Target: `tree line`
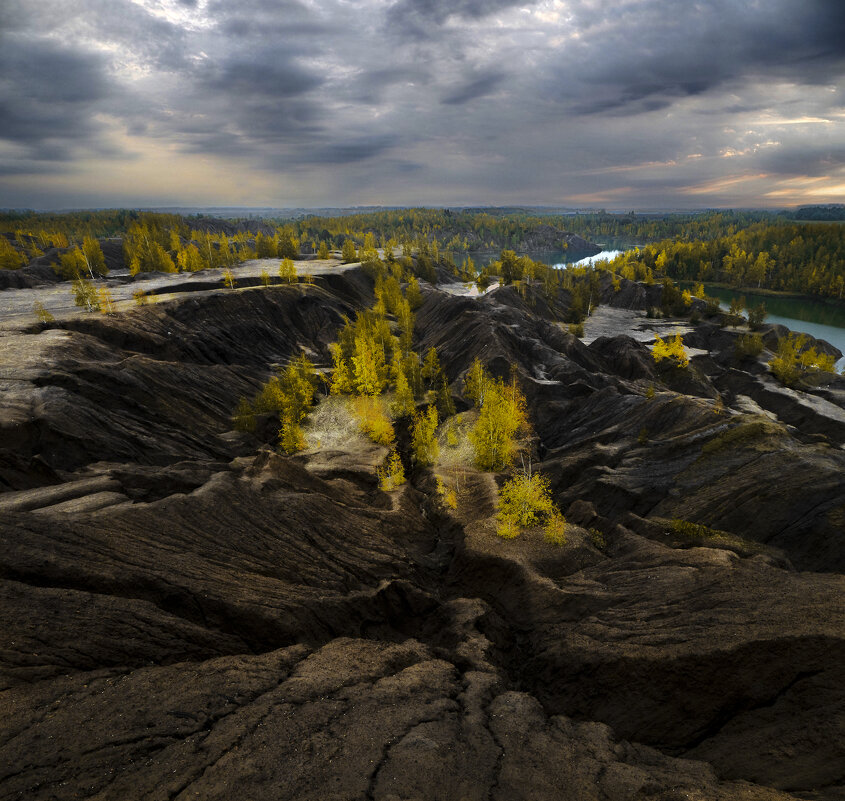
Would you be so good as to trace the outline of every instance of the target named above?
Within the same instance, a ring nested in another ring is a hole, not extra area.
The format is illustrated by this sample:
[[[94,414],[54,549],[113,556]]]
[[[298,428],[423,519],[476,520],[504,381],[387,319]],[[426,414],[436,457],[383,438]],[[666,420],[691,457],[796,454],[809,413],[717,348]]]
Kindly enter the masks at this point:
[[[781,218],[768,211],[732,211],[662,214],[612,214],[604,211],[572,214],[537,214],[530,211],[499,210],[410,208],[378,211],[332,217],[309,216],[295,222],[302,240],[332,241],[339,247],[348,236],[361,242],[368,231],[380,240],[417,241],[422,238],[451,253],[519,249],[533,233],[551,228],[610,244],[617,242],[631,244],[652,242],[671,237],[688,240],[729,236],[753,224],[780,224]],[[566,249],[562,242],[559,249]]]
[[[835,224],[793,224],[754,225],[728,236],[696,241],[666,240],[625,252],[607,265],[606,269],[633,280],[653,280],[653,276],[669,276],[678,280],[724,283],[734,287],[763,288],[840,299],[845,298],[845,227]]]

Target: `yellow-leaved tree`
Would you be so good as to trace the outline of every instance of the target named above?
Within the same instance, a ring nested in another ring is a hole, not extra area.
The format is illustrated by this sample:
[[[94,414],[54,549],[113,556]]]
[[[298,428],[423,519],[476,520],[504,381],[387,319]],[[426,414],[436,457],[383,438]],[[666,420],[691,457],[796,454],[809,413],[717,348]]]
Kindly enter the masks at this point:
[[[436,436],[436,430],[438,423],[438,414],[435,404],[430,404],[426,411],[414,414],[411,432],[412,446],[415,459],[420,465],[427,466],[434,464],[439,454],[439,448]]]
[[[281,450],[287,453],[291,453],[304,449],[305,443],[301,423],[313,405],[316,380],[316,376],[312,362],[302,353],[289,363],[287,367],[269,380],[262,388],[251,405],[245,404],[242,398],[234,415],[236,422],[249,420],[249,426],[254,426],[254,413],[278,413],[280,423],[279,436]]]
[[[397,418],[411,414],[415,409],[414,395],[398,354],[395,354],[392,369],[394,375],[396,396],[392,407],[392,411]]]
[[[484,395],[484,390],[488,379],[486,375],[480,360],[476,358],[467,372],[465,378],[465,395],[475,406],[479,406],[483,405]]]
[[[357,255],[355,245],[353,239],[347,238],[344,242],[342,248],[341,255],[343,263],[349,263],[357,261]]]
[[[538,473],[532,473],[530,469],[518,474],[505,483],[500,490],[497,533],[504,538],[513,538],[519,535],[522,529],[529,526],[540,524],[544,525],[546,539],[555,544],[565,544],[565,519],[551,498],[548,479]]]
[[[354,367],[354,381],[356,389],[360,394],[374,396],[380,395],[386,383],[386,371],[384,351],[380,344],[366,334],[362,333],[355,337],[355,350],[352,360]]]
[[[655,336],[655,341],[652,347],[652,355],[655,362],[658,363],[663,360],[667,360],[679,367],[686,368],[689,363],[689,358],[683,344],[681,333],[676,333],[675,338],[664,341],[660,336]]]
[[[791,386],[796,384],[806,371],[816,371],[835,372],[835,361],[833,356],[822,353],[813,347],[806,348],[807,335],[792,333],[787,336],[779,339],[776,355],[768,364],[772,372],[784,385]]]
[[[297,271],[294,262],[289,258],[283,258],[280,263],[279,270],[279,275],[281,279],[291,283],[295,282],[297,279]]]
[[[389,445],[395,440],[395,431],[389,419],[385,413],[383,399],[373,396],[364,395],[354,399],[354,410],[361,432],[367,436],[374,442],[381,445]]]
[[[480,388],[473,386],[472,390],[475,397],[481,397],[478,419],[468,435],[474,448],[476,464],[482,469],[494,471],[502,470],[511,463],[519,448],[518,436],[520,432],[529,432],[525,399],[514,378],[508,385],[500,379],[494,379],[486,374],[482,367]]]
[[[350,368],[348,360],[344,358],[342,346],[336,342],[330,345],[333,362],[333,368],[331,384],[331,394],[347,394],[353,392],[355,388],[352,372]]]
[[[377,469],[377,476],[379,480],[380,488],[385,491],[390,491],[404,484],[406,480],[402,463],[398,450],[394,447],[390,452],[385,465]]]

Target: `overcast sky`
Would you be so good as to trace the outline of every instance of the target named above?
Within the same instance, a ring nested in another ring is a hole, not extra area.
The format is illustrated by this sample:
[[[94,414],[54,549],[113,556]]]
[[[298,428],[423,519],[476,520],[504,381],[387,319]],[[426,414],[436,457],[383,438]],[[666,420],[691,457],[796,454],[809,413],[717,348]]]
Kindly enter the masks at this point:
[[[534,3],[503,0],[0,0],[0,207],[219,205],[270,206],[461,204],[551,204],[626,209],[786,205],[845,201],[845,0],[543,0]]]

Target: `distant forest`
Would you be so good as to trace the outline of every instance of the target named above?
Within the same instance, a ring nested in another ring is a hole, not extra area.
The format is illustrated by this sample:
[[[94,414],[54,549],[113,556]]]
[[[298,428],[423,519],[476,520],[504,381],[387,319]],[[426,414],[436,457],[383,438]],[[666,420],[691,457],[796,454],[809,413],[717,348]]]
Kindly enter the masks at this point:
[[[156,227],[187,225],[196,229],[270,233],[275,227],[290,227],[305,247],[325,241],[329,246],[338,248],[350,237],[361,244],[366,233],[373,233],[380,242],[393,239],[398,243],[424,238],[436,242],[440,250],[456,252],[493,252],[503,249],[525,250],[525,245],[544,245],[551,249],[565,249],[559,233],[566,232],[604,244],[645,244],[669,238],[692,240],[727,236],[758,222],[778,223],[778,216],[764,211],[748,212],[723,211],[715,212],[658,214],[611,214],[603,211],[581,214],[533,214],[528,211],[508,210],[463,210],[408,208],[326,217],[314,216],[292,219],[220,219],[198,215],[186,216],[123,210],[79,211],[64,213],[0,212],[0,233],[61,233],[74,242],[86,236],[101,238],[122,236],[141,219],[158,220]]]
[[[647,271],[677,279],[725,283],[735,287],[752,287],[842,299],[845,294],[845,225],[819,223],[799,224],[784,224],[777,225],[756,224],[729,236],[697,241],[666,240],[626,252],[610,263],[610,268],[627,277],[627,273],[643,274]]]
[[[832,205],[801,207],[791,217],[796,220],[835,221],[845,221],[845,205],[837,204]]]
[[[551,231],[567,232],[604,245],[625,245],[644,244],[668,238],[693,239],[707,239],[730,235],[755,223],[763,222],[776,223],[779,217],[769,212],[717,212],[658,214],[611,214],[603,211],[583,214],[540,215],[523,212],[488,210],[469,210],[463,211],[418,208],[375,212],[337,217],[307,217],[295,223],[303,239],[337,237],[364,231],[373,233],[380,238],[414,241],[421,236],[436,240],[441,250],[452,252],[494,251],[504,249],[525,250],[524,244],[537,238],[538,232]],[[549,236],[549,243],[554,245],[555,236]]]
[[[415,208],[377,211],[330,217],[315,216],[286,220],[227,219],[114,210],[43,214],[24,212],[0,213],[0,269],[20,269],[35,260],[55,264],[58,273],[70,252],[83,251],[84,239],[115,239],[125,265],[132,271],[192,271],[238,263],[253,258],[291,258],[312,253],[323,257],[342,248],[345,261],[362,249],[375,245],[419,253],[454,264],[466,260],[468,253],[510,251],[523,252],[564,250],[585,240],[631,248],[610,266],[621,274],[726,283],[738,287],[756,287],[840,299],[845,298],[845,226],[820,220],[845,213],[844,206],[821,206],[802,208],[791,214],[760,211],[721,211],[662,214],[611,214],[603,211],[583,214],[538,214],[517,210],[462,210]]]

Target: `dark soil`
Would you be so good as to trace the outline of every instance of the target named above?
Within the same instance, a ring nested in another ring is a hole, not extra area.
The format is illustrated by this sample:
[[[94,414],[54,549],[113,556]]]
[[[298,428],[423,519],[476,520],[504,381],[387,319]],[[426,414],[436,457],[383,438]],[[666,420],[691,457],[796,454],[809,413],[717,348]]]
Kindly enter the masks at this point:
[[[382,451],[279,457],[262,437],[232,431],[231,415],[240,395],[252,395],[275,367],[303,351],[323,366],[342,319],[372,302],[370,279],[355,270],[305,285],[192,296],[110,317],[81,317],[0,338],[6,352],[0,377],[0,799],[591,799],[843,799],[845,792],[845,384],[841,378],[795,392],[781,392],[759,360],[734,361],[735,332],[705,322],[686,338],[700,352],[684,374],[656,367],[646,345],[620,334],[584,345],[556,322],[568,302],[506,287],[474,300],[427,288],[417,319],[418,351],[435,345],[456,394],[475,356],[503,377],[515,366],[528,400],[541,463],[570,525],[567,546],[550,546],[537,531],[507,542],[494,534],[495,481],[479,473],[464,487],[457,514],[440,506],[426,470],[391,496],[379,491],[372,468]],[[653,289],[624,284],[617,303],[633,309],[654,305]],[[678,518],[705,525],[712,532],[691,540],[669,521]]]

